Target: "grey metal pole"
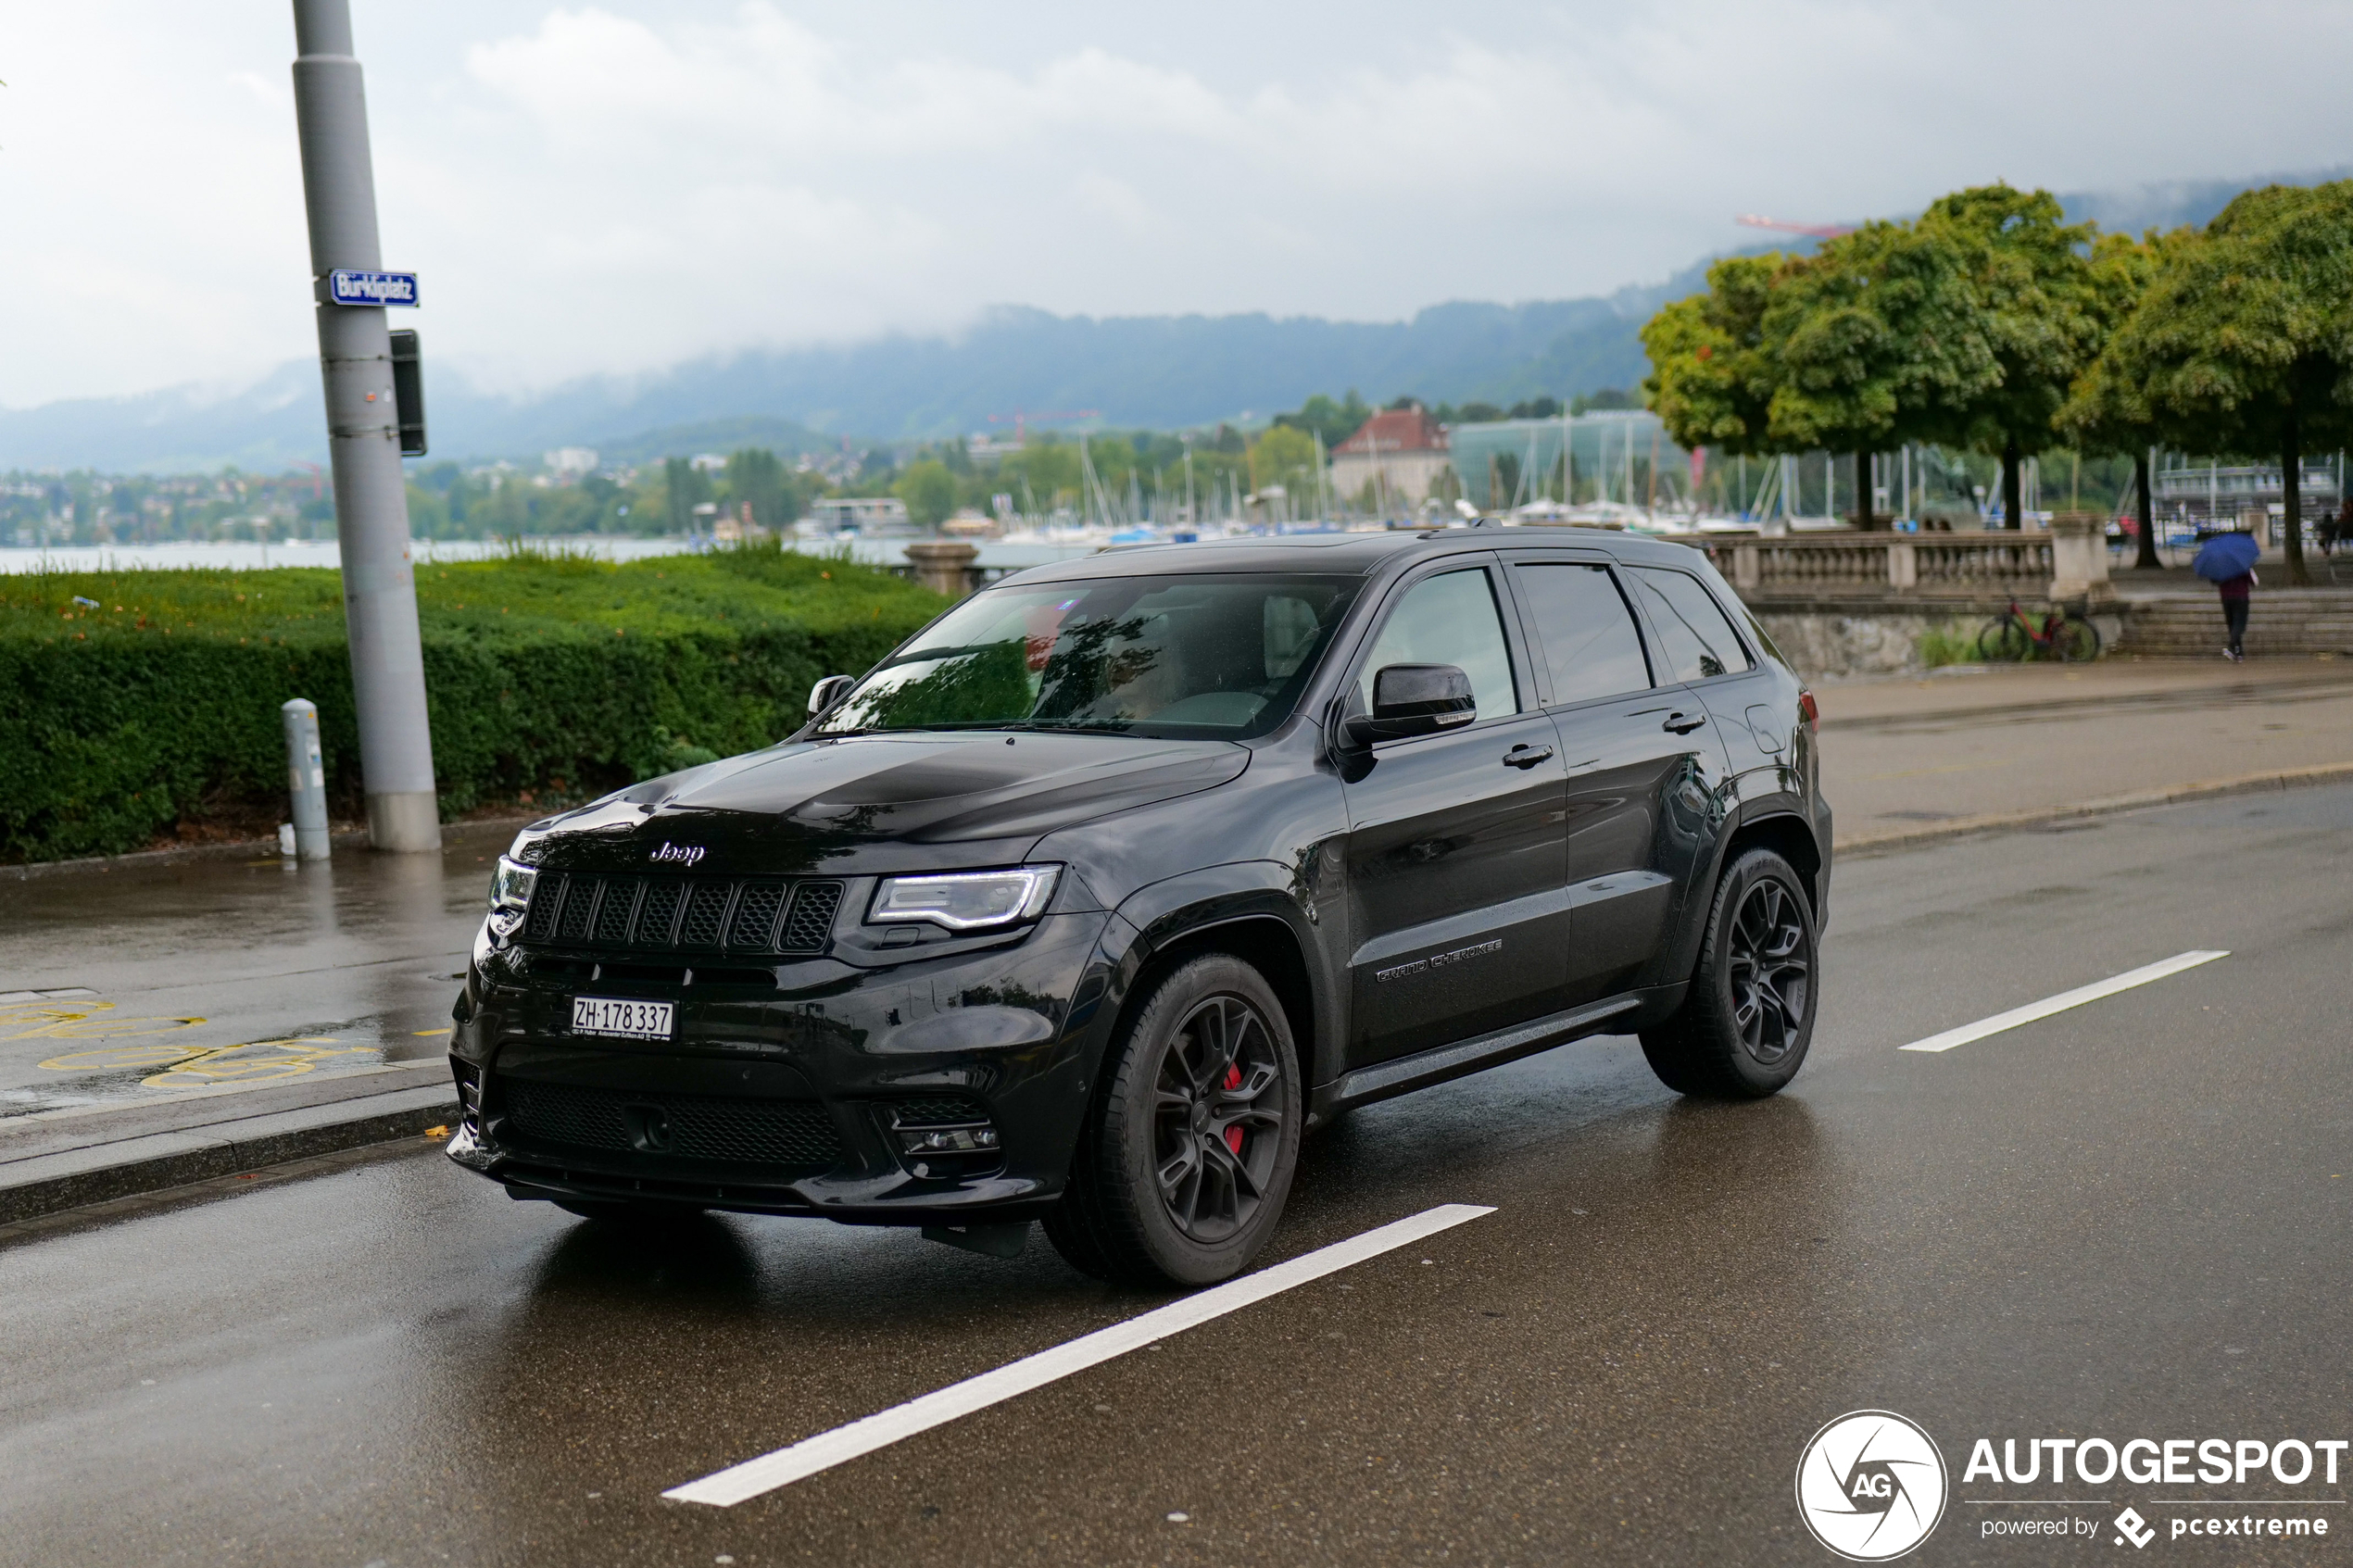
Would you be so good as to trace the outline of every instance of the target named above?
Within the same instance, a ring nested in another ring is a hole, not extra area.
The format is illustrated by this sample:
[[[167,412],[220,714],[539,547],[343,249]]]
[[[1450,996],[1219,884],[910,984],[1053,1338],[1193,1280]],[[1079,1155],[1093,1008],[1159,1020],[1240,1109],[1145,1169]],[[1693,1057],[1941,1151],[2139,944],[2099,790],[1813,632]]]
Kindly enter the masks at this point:
[[[333,478],[348,638],[369,825],[374,848],[395,851],[438,851],[440,836],[387,324],[384,307],[331,304],[325,276],[334,269],[379,270],[382,266],[361,68],[355,56],[347,0],[293,0],[298,51],[293,72]]]
[[[303,860],[326,859],[332,853],[321,752],[316,705],[306,699],[295,697],[281,706],[287,748],[292,817],[297,855]]]

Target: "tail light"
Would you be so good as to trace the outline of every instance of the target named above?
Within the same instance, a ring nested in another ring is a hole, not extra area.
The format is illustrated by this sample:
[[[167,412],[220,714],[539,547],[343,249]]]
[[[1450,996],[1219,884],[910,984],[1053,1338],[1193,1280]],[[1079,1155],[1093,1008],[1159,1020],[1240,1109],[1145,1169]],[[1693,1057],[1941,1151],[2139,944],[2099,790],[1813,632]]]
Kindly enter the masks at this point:
[[[1809,733],[1818,733],[1818,708],[1814,695],[1810,690],[1802,688],[1798,699],[1798,706],[1801,716]]]

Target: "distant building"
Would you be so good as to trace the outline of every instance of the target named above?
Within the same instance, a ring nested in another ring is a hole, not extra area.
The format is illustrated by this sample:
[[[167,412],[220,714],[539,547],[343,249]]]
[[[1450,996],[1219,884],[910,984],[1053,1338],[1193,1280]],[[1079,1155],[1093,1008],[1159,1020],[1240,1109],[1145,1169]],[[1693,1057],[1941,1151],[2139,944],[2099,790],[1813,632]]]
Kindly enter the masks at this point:
[[[546,452],[543,457],[545,466],[559,476],[576,477],[592,472],[598,468],[599,456],[596,450],[581,447],[563,447]]]
[[[864,535],[912,531],[912,521],[905,502],[896,497],[830,497],[812,502],[809,521],[817,525],[818,532],[826,533],[853,533]]]
[[[1333,489],[1341,496],[1356,497],[1369,483],[1378,498],[1415,504],[1424,501],[1450,465],[1448,433],[1424,409],[1417,406],[1378,412],[1332,450]]]

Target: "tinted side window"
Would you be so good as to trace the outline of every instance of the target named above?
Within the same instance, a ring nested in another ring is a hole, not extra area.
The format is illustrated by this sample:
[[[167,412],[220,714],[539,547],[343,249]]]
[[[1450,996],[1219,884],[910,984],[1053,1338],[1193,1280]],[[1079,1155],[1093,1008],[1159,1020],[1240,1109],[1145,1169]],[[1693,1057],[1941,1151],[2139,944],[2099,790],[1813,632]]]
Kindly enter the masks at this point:
[[[1517,712],[1518,708],[1505,639],[1490,580],[1483,568],[1445,572],[1427,579],[1412,587],[1391,611],[1364,667],[1358,699],[1369,711],[1369,688],[1374,675],[1384,666],[1401,663],[1443,663],[1462,668],[1471,682],[1480,721]]]
[[[1649,688],[1651,681],[1635,622],[1607,569],[1593,564],[1562,562],[1520,564],[1516,571],[1529,605],[1552,674],[1554,702],[1566,705]]]
[[[1680,681],[1693,681],[1750,669],[1752,663],[1723,610],[1696,579],[1685,573],[1667,569],[1636,568],[1629,573],[1630,584],[1642,600],[1661,642],[1667,674]]]

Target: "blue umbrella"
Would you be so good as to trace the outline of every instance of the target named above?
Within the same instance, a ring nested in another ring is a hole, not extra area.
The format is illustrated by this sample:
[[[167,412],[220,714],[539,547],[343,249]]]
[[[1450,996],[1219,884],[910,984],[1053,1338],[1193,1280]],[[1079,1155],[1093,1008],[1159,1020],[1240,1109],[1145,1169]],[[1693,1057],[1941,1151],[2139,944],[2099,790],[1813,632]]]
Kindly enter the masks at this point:
[[[2241,531],[2215,535],[2201,547],[2192,563],[2192,571],[2201,578],[2217,583],[2246,574],[2253,569],[2260,554],[2260,546],[2252,534]]]

